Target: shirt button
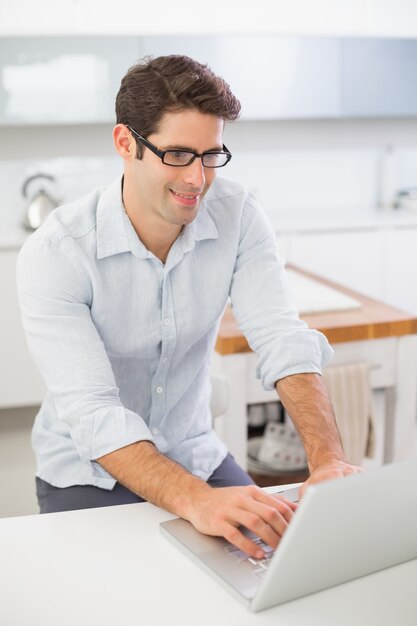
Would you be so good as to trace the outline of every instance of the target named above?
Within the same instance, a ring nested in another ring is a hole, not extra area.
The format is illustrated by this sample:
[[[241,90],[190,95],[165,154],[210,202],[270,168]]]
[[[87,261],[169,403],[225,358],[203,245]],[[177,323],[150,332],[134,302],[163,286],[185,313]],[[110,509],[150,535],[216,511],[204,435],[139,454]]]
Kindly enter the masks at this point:
[[[157,428],[153,428],[152,431],[152,432],[154,435],[158,435],[159,434],[159,430]]]
[[[163,387],[159,386],[156,388],[156,392],[159,394],[161,394],[163,391]]]
[[[168,359],[167,357],[163,357],[162,362],[165,363],[169,360]]]
[[[165,318],[164,320],[164,324],[167,325],[169,325],[170,321],[168,318]]]

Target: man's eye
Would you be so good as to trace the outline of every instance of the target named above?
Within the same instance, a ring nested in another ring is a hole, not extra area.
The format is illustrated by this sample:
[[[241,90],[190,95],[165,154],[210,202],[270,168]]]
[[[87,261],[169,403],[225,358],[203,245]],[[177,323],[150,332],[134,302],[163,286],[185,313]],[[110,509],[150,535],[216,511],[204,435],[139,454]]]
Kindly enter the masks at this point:
[[[190,158],[190,156],[187,152],[179,151],[173,151],[170,153],[173,157],[174,158],[180,160],[182,160]]]
[[[215,162],[217,161],[219,157],[218,153],[206,153],[205,152],[204,157],[205,162]]]

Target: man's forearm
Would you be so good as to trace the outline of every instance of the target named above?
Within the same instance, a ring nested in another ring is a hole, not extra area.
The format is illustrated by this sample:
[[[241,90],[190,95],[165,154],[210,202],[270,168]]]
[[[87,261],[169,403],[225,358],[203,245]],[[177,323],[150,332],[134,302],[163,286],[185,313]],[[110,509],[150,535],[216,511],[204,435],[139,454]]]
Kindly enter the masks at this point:
[[[346,461],[332,406],[326,387],[321,376],[317,374],[298,374],[283,378],[276,383],[276,389],[285,408],[292,419],[298,431],[304,445],[308,459],[310,472],[312,472],[318,467],[334,461]]]
[[[142,441],[125,447],[99,458],[97,462],[117,480],[127,488],[148,501],[188,520],[190,505],[195,496],[210,488],[206,483],[188,472],[179,465],[159,453],[153,444],[147,441]]]
[[[281,497],[268,494],[255,485],[213,488],[158,452],[151,442],[143,441],[124,447],[100,458],[96,461],[122,484],[147,500],[191,522],[197,530],[208,535],[221,536],[254,558],[264,558],[264,551],[238,528],[243,525],[258,536],[272,548],[276,548],[291,519],[296,506]]]

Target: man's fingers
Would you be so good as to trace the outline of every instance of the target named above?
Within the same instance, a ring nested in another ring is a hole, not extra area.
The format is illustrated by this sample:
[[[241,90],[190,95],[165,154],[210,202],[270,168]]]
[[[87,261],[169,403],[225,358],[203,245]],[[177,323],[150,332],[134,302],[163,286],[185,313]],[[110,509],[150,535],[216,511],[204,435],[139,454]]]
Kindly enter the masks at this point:
[[[304,482],[300,490],[301,497],[303,497],[306,491],[310,485],[324,481],[342,478],[351,474],[360,473],[364,470],[362,467],[355,466],[341,461],[336,461],[326,465],[320,466],[313,471],[307,481]]]
[[[195,509],[197,514],[189,518],[196,528],[201,532],[216,536],[222,536],[236,547],[254,558],[262,558],[264,554],[262,548],[242,532],[242,527],[246,528],[272,549],[276,548],[294,513],[295,505],[281,497],[269,495],[256,486],[248,486],[244,487],[237,487],[213,489],[207,499],[207,491],[203,502]]]
[[[281,536],[274,531],[271,527],[261,521],[263,526],[260,532],[251,531],[265,543],[263,547],[247,536],[241,529],[242,525],[248,528],[251,524],[255,527],[249,517],[251,514],[243,514],[241,517],[242,521],[239,528],[230,524],[225,530],[224,535],[226,539],[240,550],[249,556],[257,559],[261,559],[265,557],[265,552],[275,549],[281,540]],[[270,548],[265,548],[266,544]],[[258,529],[259,531],[259,524],[257,524]]]
[[[285,518],[289,523],[292,519],[294,512],[298,509],[298,504],[290,501],[280,496],[273,496],[273,497],[277,504],[277,508]]]
[[[292,520],[293,515],[297,508],[297,504],[289,501],[279,495],[270,495],[260,490],[253,496],[256,500],[268,506],[275,508],[285,519],[288,523]]]
[[[285,519],[274,509],[265,507],[266,510],[263,510],[263,505],[259,505],[259,510],[255,512],[240,511],[237,516],[239,524],[243,526],[253,533],[269,546],[275,550],[288,525]]]
[[[251,540],[241,532],[238,528],[231,525],[228,525],[223,534],[224,538],[240,550],[249,556],[255,558],[259,559],[263,558],[264,554],[262,548]]]
[[[251,498],[245,502],[245,506],[240,505],[235,507],[229,512],[228,521],[234,528],[227,530],[240,541],[239,548],[245,550],[250,547],[250,554],[253,555],[255,550],[260,550],[250,541],[242,541],[239,530],[235,527],[240,526],[244,527],[253,533],[269,546],[275,550],[282,536],[286,530],[293,513],[285,502],[277,502],[273,500],[267,504]],[[241,547],[244,543],[248,548]],[[225,538],[231,541],[227,535]]]
[[[271,496],[275,499],[280,501],[284,503],[294,512],[297,510],[298,506],[298,502],[293,502],[280,495],[276,495],[274,494]]]

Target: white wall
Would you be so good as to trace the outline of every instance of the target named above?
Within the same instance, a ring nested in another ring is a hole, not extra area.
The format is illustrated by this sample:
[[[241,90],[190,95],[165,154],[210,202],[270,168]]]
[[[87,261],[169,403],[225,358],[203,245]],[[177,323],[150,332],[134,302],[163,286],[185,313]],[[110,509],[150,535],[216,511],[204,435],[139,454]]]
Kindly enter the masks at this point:
[[[399,119],[395,120],[348,120],[273,122],[246,122],[227,128],[226,143],[234,154],[226,175],[240,180],[257,192],[268,212],[287,211],[304,213],[314,211],[344,212],[348,223],[350,211],[369,211],[377,205],[381,161],[387,145],[395,146],[395,176],[398,187],[417,186],[417,119]]]
[[[379,165],[386,145],[394,145],[396,154],[396,178],[398,187],[417,186],[417,119],[361,120],[239,122],[226,126],[225,143],[233,153],[233,160],[220,174],[244,183],[256,192],[269,212],[288,211],[304,213],[314,211],[345,212],[348,221],[350,211],[367,211],[376,206],[378,193]],[[57,177],[56,195],[64,201],[72,200],[98,185],[108,184],[122,169],[121,161],[114,151],[111,134],[112,125],[81,125],[75,126],[34,127],[22,128],[16,127],[0,128],[0,228],[19,224],[26,203],[20,192],[23,180],[28,176],[39,171],[51,173]]]

